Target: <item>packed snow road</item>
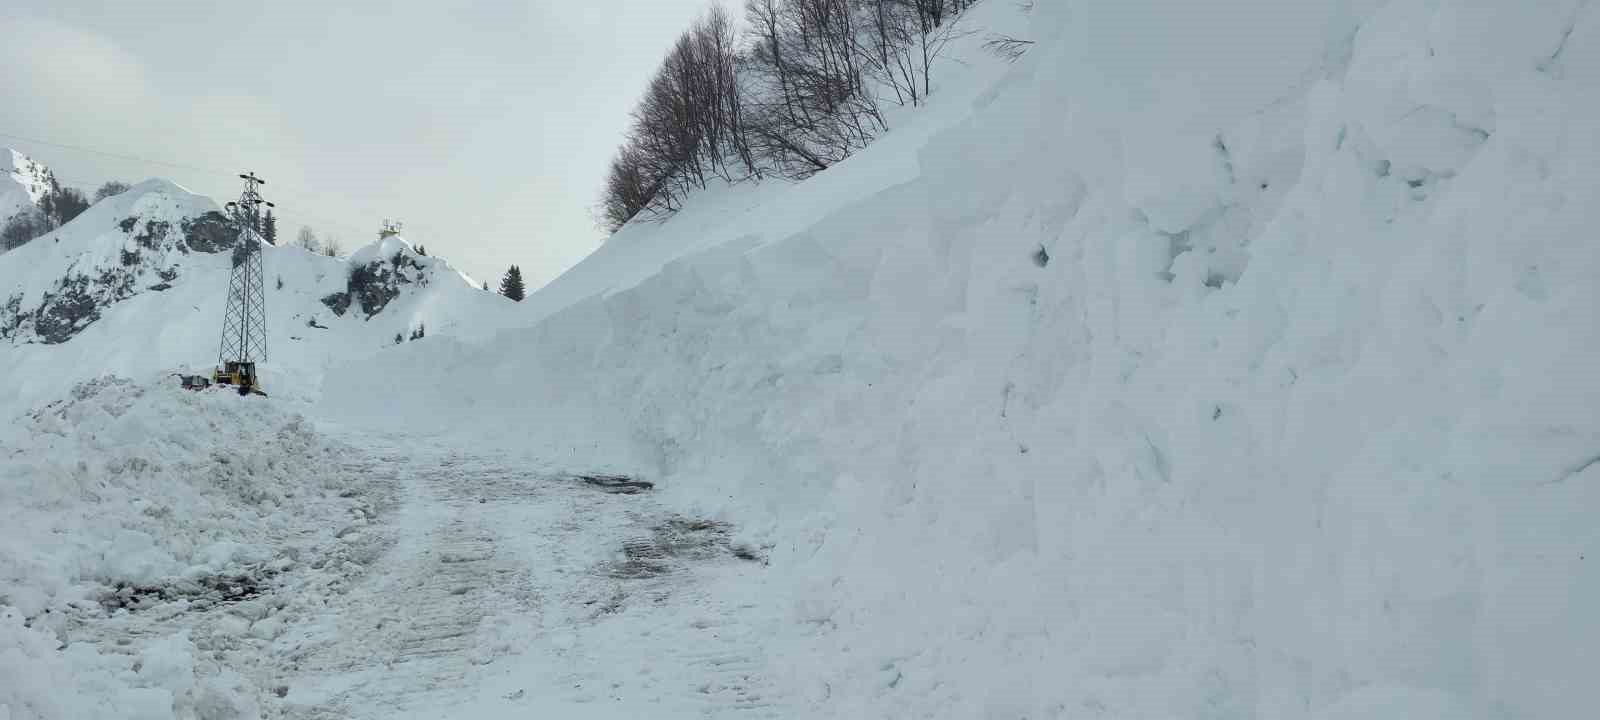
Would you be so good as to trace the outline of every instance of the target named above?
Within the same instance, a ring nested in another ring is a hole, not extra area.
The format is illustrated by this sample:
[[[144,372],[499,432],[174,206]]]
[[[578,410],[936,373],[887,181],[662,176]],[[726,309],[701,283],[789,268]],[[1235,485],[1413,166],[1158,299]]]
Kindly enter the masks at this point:
[[[236,672],[257,689],[262,716],[287,718],[474,718],[524,716],[531,711],[560,711],[567,717],[752,717],[789,715],[763,658],[763,621],[774,613],[754,598],[764,568],[757,551],[732,545],[727,524],[668,513],[644,489],[603,487],[571,474],[532,471],[504,457],[466,453],[402,439],[343,434],[340,440],[362,450],[326,472],[359,476],[343,526],[322,535],[332,540],[278,575],[248,579],[249,588],[205,604],[150,602],[128,611],[78,621],[72,639],[109,648],[140,644],[139,639],[185,635],[224,671]]]

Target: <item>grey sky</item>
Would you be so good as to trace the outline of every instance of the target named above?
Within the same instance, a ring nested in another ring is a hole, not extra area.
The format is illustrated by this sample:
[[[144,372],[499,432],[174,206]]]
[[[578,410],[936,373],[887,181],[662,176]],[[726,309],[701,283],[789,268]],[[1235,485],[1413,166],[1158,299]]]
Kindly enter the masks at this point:
[[[0,15],[0,132],[223,171],[225,175],[111,159],[0,136],[0,145],[12,145],[49,165],[65,180],[85,182],[165,176],[224,202],[238,191],[232,173],[249,168],[269,180],[264,195],[280,204],[282,232],[290,237],[302,223],[338,235],[347,250],[372,239],[384,216],[404,220],[406,236],[479,278],[494,281],[509,263],[519,264],[531,285],[543,284],[596,247],[601,239],[588,216],[611,153],[627,121],[627,114],[671,40],[712,0],[552,0],[433,2],[332,2],[220,3],[209,0],[90,2],[83,0],[9,0]]]

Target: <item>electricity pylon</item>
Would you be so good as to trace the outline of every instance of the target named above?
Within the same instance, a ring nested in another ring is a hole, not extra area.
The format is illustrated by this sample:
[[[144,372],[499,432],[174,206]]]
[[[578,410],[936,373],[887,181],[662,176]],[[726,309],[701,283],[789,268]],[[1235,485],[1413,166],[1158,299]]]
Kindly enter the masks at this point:
[[[266,182],[251,173],[239,175],[246,185],[238,201],[227,206],[240,231],[232,253],[232,269],[218,364],[265,362],[267,358],[265,301],[261,246],[263,242],[259,234],[261,206],[274,207],[273,203],[263,200],[257,188]]]

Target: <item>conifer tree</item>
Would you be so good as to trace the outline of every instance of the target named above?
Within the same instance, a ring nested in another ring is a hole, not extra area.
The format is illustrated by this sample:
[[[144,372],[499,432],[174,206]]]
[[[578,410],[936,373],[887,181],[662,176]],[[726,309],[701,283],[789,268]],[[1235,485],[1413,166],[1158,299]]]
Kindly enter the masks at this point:
[[[270,245],[276,245],[277,231],[276,219],[271,209],[268,209],[262,220],[262,236]]]
[[[520,268],[516,265],[512,265],[505,274],[500,285],[500,294],[519,303],[525,296],[525,287]]]

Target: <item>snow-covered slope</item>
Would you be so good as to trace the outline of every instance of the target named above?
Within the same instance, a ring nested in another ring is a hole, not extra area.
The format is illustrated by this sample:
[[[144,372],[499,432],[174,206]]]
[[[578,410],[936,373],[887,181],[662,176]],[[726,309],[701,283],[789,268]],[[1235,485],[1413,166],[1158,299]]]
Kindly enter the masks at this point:
[[[96,204],[64,226],[0,258],[0,360],[8,369],[7,381],[0,384],[0,410],[8,417],[39,403],[55,399],[75,383],[109,373],[137,376],[153,371],[205,367],[216,361],[236,230],[213,201],[165,180],[150,180]],[[393,345],[396,334],[406,338],[422,328],[429,337],[488,333],[511,316],[511,302],[475,287],[443,259],[419,255],[402,237],[394,236],[373,242],[347,258],[331,258],[290,247],[264,247],[269,345],[265,376],[284,380],[274,389],[303,395],[314,392],[324,365],[336,357],[343,363]]]
[[[1600,626],[1600,524],[1600,283],[1600,169],[1600,13],[1581,1],[1119,2],[983,3],[971,22],[1036,42],[1013,66],[960,49],[930,107],[851,160],[798,186],[741,187],[696,199],[677,219],[626,228],[595,256],[529,299],[536,323],[480,345],[444,342],[405,348],[328,376],[322,410],[367,423],[400,422],[584,467],[612,464],[649,474],[676,502],[737,517],[770,552],[775,628],[766,651],[821,717],[1072,717],[1455,718],[1584,716]]]
[[[114,304],[140,293],[168,291],[181,274],[183,257],[195,253],[217,253],[233,248],[237,234],[209,199],[194,195],[169,182],[154,179],[96,205],[66,225],[21,248],[4,262],[4,297],[0,299],[0,339],[16,344],[34,343],[57,344],[68,341],[97,320]]]
[[[347,258],[329,258],[296,248],[264,247],[270,358],[261,368],[272,401],[242,400],[226,392],[189,393],[178,388],[173,371],[206,369],[215,362],[236,232],[214,202],[165,180],[150,180],[95,205],[55,231],[0,257],[0,698],[0,718],[149,717],[256,718],[270,678],[241,676],[242,662],[219,654],[219,648],[238,648],[249,622],[223,617],[213,639],[190,632],[108,647],[66,640],[76,624],[154,605],[198,612],[239,591],[240,579],[264,582],[295,566],[321,590],[350,572],[350,555],[308,568],[295,559],[351,546],[347,532],[334,536],[364,504],[365,475],[336,470],[351,454],[292,411],[317,392],[323,366],[394,350],[395,337],[427,333],[411,345],[484,334],[511,318],[513,303],[479,289],[442,259],[419,255],[402,237],[384,237]],[[305,598],[308,614],[316,594],[295,589],[284,596]],[[258,607],[257,621],[283,608]]]
[[[20,211],[35,207],[49,189],[50,171],[43,165],[11,148],[0,147],[0,228]]]

